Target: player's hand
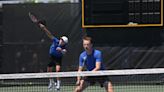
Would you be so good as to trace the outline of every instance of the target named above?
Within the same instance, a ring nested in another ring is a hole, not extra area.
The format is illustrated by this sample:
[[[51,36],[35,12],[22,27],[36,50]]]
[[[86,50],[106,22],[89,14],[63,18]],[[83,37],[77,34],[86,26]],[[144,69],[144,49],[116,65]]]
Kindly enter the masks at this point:
[[[62,52],[62,48],[58,47],[55,49],[60,52],[61,50]]]
[[[63,54],[64,54],[68,51],[65,49],[64,49],[60,52]]]
[[[78,79],[76,82],[76,86],[79,86],[80,85],[80,81]]]

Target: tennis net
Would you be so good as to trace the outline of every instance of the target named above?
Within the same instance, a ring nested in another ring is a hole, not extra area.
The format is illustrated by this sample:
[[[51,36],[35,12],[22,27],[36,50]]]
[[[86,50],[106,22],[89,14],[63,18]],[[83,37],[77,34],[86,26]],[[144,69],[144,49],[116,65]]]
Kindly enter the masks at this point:
[[[111,82],[113,86],[114,92],[164,92],[164,68],[154,68],[152,69],[137,69],[117,70],[108,70],[92,72],[91,71],[75,72],[63,72],[53,73],[55,72],[49,73],[30,73],[10,74],[1,74],[0,77],[0,92],[57,92],[54,88],[54,90],[48,90],[49,78],[52,78],[61,77],[61,88],[58,92],[74,92],[76,80],[77,76],[96,76],[97,79],[100,76],[107,76]],[[95,85],[92,85],[85,89],[83,92],[105,92],[105,88],[101,87],[100,87],[98,83],[95,83]]]

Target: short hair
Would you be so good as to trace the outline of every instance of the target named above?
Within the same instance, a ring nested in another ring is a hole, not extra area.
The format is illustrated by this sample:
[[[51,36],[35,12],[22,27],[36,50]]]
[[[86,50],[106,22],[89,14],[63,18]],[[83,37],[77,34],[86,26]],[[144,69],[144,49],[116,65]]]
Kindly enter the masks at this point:
[[[83,39],[83,40],[87,40],[91,42],[93,44],[92,38],[88,36],[84,36]]]

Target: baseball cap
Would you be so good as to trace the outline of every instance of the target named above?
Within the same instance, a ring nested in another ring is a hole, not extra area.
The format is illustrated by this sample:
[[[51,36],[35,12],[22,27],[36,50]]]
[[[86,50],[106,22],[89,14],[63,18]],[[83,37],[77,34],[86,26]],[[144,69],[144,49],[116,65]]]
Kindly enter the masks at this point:
[[[68,42],[68,38],[66,36],[62,36],[61,38],[67,45]]]

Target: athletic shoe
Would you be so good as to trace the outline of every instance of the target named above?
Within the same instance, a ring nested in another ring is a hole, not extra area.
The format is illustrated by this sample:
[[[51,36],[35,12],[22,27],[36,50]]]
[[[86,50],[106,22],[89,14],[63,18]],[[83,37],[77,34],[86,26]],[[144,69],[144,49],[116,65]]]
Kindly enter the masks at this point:
[[[48,91],[51,91],[53,88],[53,83],[50,82],[48,86]]]
[[[57,81],[56,84],[55,90],[56,88],[56,90],[60,90],[61,81]]]

